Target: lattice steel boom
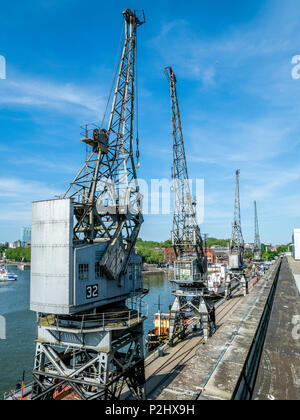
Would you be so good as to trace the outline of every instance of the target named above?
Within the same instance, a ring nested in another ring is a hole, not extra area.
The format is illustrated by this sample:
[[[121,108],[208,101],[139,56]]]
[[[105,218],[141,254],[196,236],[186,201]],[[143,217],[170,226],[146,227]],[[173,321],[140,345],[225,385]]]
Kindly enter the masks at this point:
[[[257,204],[255,200],[254,202],[254,223],[255,227],[254,244],[254,259],[258,261],[261,260],[262,256],[261,245],[259,230],[258,220],[257,209]]]
[[[240,172],[238,169],[236,172],[234,211],[234,218],[232,228],[232,234],[230,243],[229,258],[229,262],[228,266],[229,270],[228,274],[226,278],[226,287],[225,296],[230,299],[231,293],[231,288],[233,280],[237,280],[243,286],[244,295],[248,295],[248,281],[244,274],[243,264],[244,242],[241,225],[240,202],[239,180]]]
[[[174,212],[172,236],[173,247],[177,258],[183,255],[186,248],[193,248],[198,260],[201,273],[206,273],[206,260],[203,249],[203,243],[199,227],[196,220],[195,205],[192,198],[190,187],[183,136],[176,86],[177,81],[174,73],[171,67],[167,67],[165,71],[169,84],[171,103],[172,126],[173,144],[173,177],[175,201],[174,202]]]
[[[109,122],[107,130],[100,128],[94,128],[90,134],[88,128],[82,141],[86,143],[90,151],[85,163],[65,193],[64,198],[73,198],[75,202],[75,214],[77,222],[74,228],[74,241],[92,242],[97,239],[111,239],[111,244],[115,244],[120,239],[126,244],[120,259],[120,270],[115,273],[108,272],[107,274],[117,278],[126,267],[126,263],[137,238],[143,219],[141,210],[142,202],[136,172],[133,141],[134,131],[135,68],[136,38],[137,28],[145,22],[144,13],[140,20],[135,13],[128,9],[123,12],[125,23],[125,37]],[[107,256],[111,253],[108,248]]]
[[[230,252],[233,253],[242,253],[244,250],[244,243],[241,226],[240,203],[239,182],[239,178],[240,172],[238,169],[236,172],[235,199],[234,210],[234,218],[232,228],[232,233],[230,245]]]
[[[207,260],[204,253],[202,237],[196,220],[195,203],[193,203],[189,180],[181,122],[176,87],[176,77],[171,67],[167,67],[165,71],[169,84],[171,103],[173,150],[173,171],[172,175],[174,186],[174,212],[172,236],[172,242],[176,257],[174,264],[174,282],[176,290],[172,291],[174,301],[170,311],[169,343],[173,344],[174,340],[183,338],[187,330],[185,318],[193,315],[196,323],[202,326],[205,341],[216,328],[215,321],[215,311],[214,306],[210,299],[210,294],[207,285]]]

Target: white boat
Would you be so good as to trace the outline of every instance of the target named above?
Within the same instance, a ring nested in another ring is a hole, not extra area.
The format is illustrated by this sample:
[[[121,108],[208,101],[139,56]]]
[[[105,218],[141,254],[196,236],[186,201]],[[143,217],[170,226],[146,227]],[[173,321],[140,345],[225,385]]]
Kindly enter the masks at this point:
[[[15,281],[17,280],[18,276],[13,273],[9,273],[5,267],[3,266],[1,267],[0,268],[0,282],[4,282]]]

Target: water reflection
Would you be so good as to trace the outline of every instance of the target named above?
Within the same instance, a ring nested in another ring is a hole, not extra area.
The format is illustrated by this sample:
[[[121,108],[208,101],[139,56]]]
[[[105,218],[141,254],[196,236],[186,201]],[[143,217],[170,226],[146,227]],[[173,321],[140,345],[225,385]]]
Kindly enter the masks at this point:
[[[149,294],[144,298],[144,302],[148,304],[148,312],[149,316],[144,325],[144,332],[148,334],[148,331],[153,329],[153,316],[158,310],[159,300],[160,302],[160,309],[162,313],[168,313],[170,305],[173,303],[174,297],[171,295],[172,287],[167,277],[166,273],[153,273],[149,274],[143,274],[144,281],[144,285],[150,289]]]

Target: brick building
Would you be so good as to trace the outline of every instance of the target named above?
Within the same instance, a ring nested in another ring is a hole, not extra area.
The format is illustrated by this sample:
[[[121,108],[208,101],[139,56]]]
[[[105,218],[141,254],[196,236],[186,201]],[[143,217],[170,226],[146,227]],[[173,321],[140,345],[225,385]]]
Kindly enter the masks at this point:
[[[217,264],[224,264],[228,263],[229,248],[217,246],[214,246],[213,248],[214,252],[215,262]]]
[[[174,263],[174,262],[176,259],[175,253],[173,248],[165,248],[164,251],[164,262],[169,263]],[[214,250],[213,248],[208,248],[206,252],[207,259],[209,264],[213,264],[215,263],[215,259]],[[187,248],[186,251],[187,254],[192,253],[194,252],[193,248]]]

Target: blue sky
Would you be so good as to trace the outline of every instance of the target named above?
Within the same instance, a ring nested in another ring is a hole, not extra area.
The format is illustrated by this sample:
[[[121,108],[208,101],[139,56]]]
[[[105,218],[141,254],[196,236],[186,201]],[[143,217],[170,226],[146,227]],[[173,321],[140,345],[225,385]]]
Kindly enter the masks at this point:
[[[300,117],[300,81],[292,78],[292,56],[300,54],[299,35],[300,7],[298,0],[238,0],[192,1],[186,4],[181,1],[125,1],[104,2],[89,0],[14,0],[8,3],[2,0],[0,20],[0,52],[7,60],[7,80],[0,80],[0,241],[19,239],[21,226],[30,224],[32,201],[50,198],[63,192],[83,162],[84,150],[80,141],[80,125],[100,120],[103,114],[115,63],[122,26],[122,10],[128,7],[145,9],[147,23],[139,29],[138,52],[139,86],[139,117],[142,164],[138,177],[146,179],[170,177],[171,160],[171,133],[168,88],[163,71],[165,66],[172,66],[178,78],[178,90],[190,177],[205,179],[205,218],[201,230],[219,238],[230,237],[233,213],[234,173],[238,167],[241,171],[241,205],[243,233],[246,241],[253,241],[253,200],[257,199],[262,242],[287,243],[291,238],[292,228],[300,226]],[[171,216],[147,216],[141,232],[144,239],[163,240],[168,239],[172,220]]]

